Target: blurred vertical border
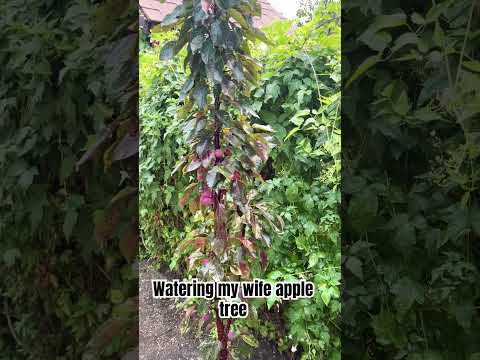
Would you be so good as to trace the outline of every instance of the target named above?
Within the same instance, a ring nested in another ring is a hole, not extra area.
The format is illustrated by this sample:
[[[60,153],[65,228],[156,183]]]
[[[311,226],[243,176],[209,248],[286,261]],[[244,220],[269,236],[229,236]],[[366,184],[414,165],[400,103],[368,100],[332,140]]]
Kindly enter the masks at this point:
[[[0,240],[0,359],[128,359],[137,357],[138,345],[138,268],[137,264],[138,232],[138,3],[129,1],[57,0],[1,0],[0,5]]]
[[[480,172],[480,2],[476,0],[398,1],[386,0],[364,1],[342,0],[342,70],[343,74],[342,121],[343,266],[342,339],[343,359],[480,359],[480,219],[479,196]]]

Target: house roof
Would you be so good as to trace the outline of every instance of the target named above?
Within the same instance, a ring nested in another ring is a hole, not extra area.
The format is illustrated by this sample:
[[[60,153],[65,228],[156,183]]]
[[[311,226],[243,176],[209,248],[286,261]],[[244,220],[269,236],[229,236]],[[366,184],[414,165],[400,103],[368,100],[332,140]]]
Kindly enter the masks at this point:
[[[152,23],[160,23],[165,17],[175,9],[175,7],[182,3],[182,0],[167,0],[161,4],[159,0],[139,0],[139,6],[144,16]],[[258,0],[262,8],[262,17],[254,17],[254,25],[257,27],[264,27],[276,20],[283,19],[285,18],[277,11],[273,8],[268,0]]]

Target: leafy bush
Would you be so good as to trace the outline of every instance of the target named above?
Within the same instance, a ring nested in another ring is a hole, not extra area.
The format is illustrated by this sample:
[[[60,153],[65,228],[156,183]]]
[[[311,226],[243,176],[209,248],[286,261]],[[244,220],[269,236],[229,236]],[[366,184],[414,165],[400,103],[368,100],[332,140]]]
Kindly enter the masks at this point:
[[[298,348],[304,359],[338,358],[340,349],[338,323],[340,311],[339,293],[340,265],[339,233],[340,221],[337,209],[339,204],[340,138],[339,107],[339,38],[338,21],[327,12],[318,11],[314,20],[288,35],[292,22],[280,22],[265,30],[276,46],[258,46],[254,51],[264,65],[260,84],[251,91],[251,107],[258,112],[263,123],[274,128],[278,146],[271,152],[271,159],[261,172],[266,180],[259,189],[262,196],[272,207],[272,211],[285,219],[284,233],[272,235],[272,248],[268,251],[269,268],[267,277],[276,281],[304,278],[314,281],[318,290],[315,299],[280,304],[273,298],[252,305],[265,321],[264,311],[275,308],[281,311],[286,333],[278,334],[276,321],[267,326],[253,319],[235,325],[240,333],[245,326],[259,330],[262,335],[278,341],[280,349]],[[177,175],[170,176],[178,159],[186,152],[180,132],[180,121],[174,112],[185,76],[182,69],[183,61],[158,63],[159,48],[147,48],[141,54],[141,128],[141,223],[144,240],[143,254],[147,257],[154,257],[176,269],[185,261],[188,253],[181,245],[193,237],[192,224],[201,220],[184,216],[179,204],[185,184]],[[156,33],[151,37],[162,42],[172,38],[172,34]],[[338,4],[328,8],[330,13],[338,14]],[[332,20],[322,27],[317,26],[325,19]]]
[[[344,190],[345,200],[344,247],[341,252],[345,255],[343,347],[346,358],[447,359],[477,359],[480,354],[478,336],[480,329],[478,306],[480,299],[479,247],[480,225],[478,165],[480,157],[478,142],[479,96],[480,82],[478,1],[445,1],[428,2],[347,2],[343,18],[345,27],[343,72],[346,79],[343,104],[344,144]]]
[[[135,7],[127,2],[114,6],[109,2],[91,2],[1,1],[0,6],[0,62],[2,66],[0,98],[0,171],[2,175],[0,186],[0,257],[2,316],[0,331],[0,359],[72,359],[85,358],[117,359],[136,343],[137,308],[134,297],[138,292],[138,281],[135,270],[130,263],[135,259],[138,241],[138,211],[136,198],[137,169],[136,146],[125,147],[123,140],[136,131],[137,84],[135,59],[136,35],[128,28],[136,14]]]

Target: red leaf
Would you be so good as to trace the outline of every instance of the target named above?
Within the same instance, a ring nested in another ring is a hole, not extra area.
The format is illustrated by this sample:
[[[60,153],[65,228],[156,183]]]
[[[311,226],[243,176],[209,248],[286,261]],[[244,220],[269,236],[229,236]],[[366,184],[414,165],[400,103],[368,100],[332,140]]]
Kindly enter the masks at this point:
[[[199,237],[195,239],[195,247],[198,249],[203,249],[205,246],[207,238],[205,237]]]
[[[268,257],[265,251],[262,251],[260,254],[262,269],[265,271],[267,267],[268,263]]]
[[[268,159],[268,147],[264,144],[257,140],[255,143],[256,147],[256,152],[259,157],[264,161],[267,161]]]
[[[207,172],[207,169],[203,168],[205,167],[200,167],[197,171],[197,179],[199,182],[203,182],[205,180],[205,176]]]
[[[240,261],[239,265],[241,273],[242,273],[242,277],[247,278],[250,276],[250,269],[247,263],[243,261]]]
[[[237,170],[235,170],[232,176],[232,180],[235,182],[237,182],[241,180],[241,175],[239,171]]]
[[[255,252],[254,244],[249,240],[242,236],[238,238],[239,240],[246,249],[250,252],[253,257],[256,257]]]

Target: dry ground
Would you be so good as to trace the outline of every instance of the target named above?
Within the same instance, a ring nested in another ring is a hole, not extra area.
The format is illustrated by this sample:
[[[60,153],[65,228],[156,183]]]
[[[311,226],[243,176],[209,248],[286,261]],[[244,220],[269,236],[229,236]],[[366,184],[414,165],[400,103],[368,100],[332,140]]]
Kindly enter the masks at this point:
[[[182,334],[180,330],[180,326],[183,316],[183,312],[175,307],[175,303],[173,299],[165,299],[157,300],[153,299],[150,279],[166,279],[171,280],[176,277],[171,273],[167,271],[156,271],[151,265],[144,261],[140,265],[140,296],[139,313],[140,319],[139,360],[204,360],[199,352],[200,340],[192,334]],[[261,343],[260,347],[254,351],[255,353],[250,360],[284,360],[288,358],[279,354],[271,343]]]

